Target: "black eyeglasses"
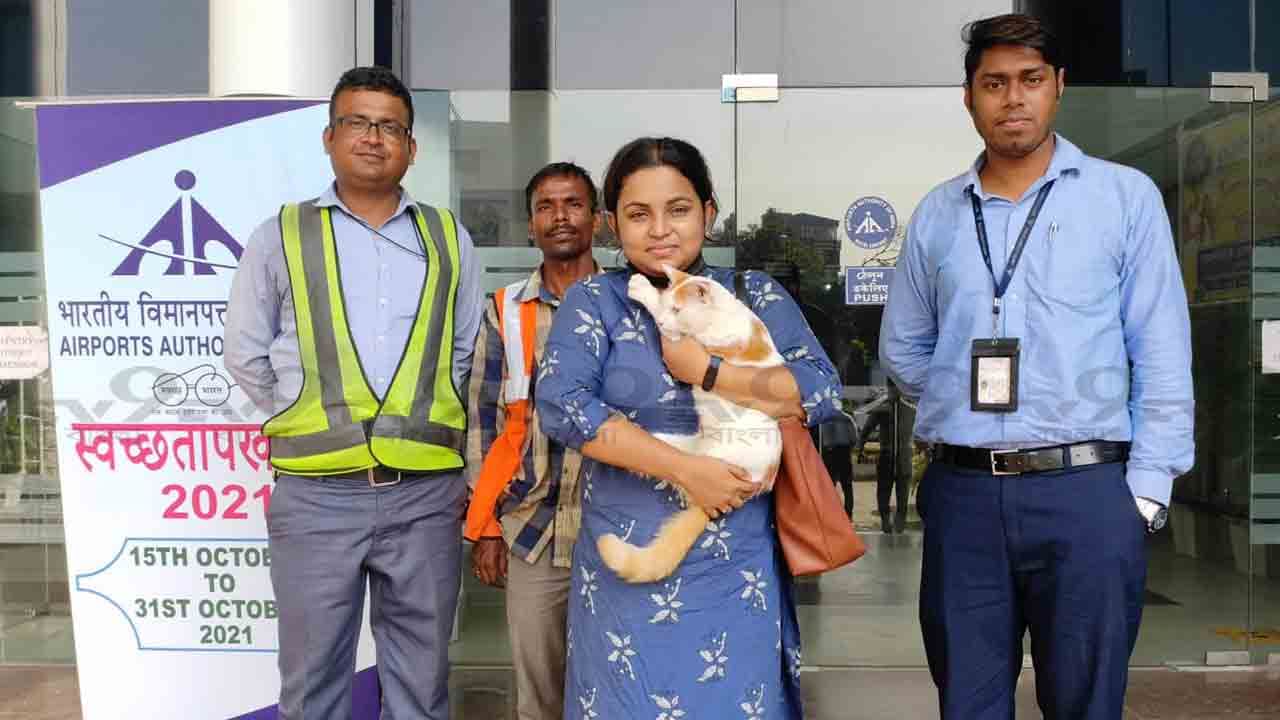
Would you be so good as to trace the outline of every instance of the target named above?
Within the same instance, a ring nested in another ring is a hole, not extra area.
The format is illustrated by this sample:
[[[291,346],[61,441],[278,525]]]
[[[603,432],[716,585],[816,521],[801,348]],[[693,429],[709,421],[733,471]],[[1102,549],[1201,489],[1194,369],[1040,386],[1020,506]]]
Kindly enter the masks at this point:
[[[335,127],[342,128],[358,136],[364,137],[372,128],[376,128],[384,139],[397,143],[402,142],[410,136],[410,129],[395,121],[375,122],[363,116],[354,115],[352,116],[342,116],[334,119],[333,123]]]

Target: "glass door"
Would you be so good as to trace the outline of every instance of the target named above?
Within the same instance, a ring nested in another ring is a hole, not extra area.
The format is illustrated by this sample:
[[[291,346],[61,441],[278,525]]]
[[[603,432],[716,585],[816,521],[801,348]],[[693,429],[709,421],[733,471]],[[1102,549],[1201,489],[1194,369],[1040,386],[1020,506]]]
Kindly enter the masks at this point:
[[[845,408],[863,431],[850,450],[853,467],[853,521],[870,545],[868,556],[849,568],[798,584],[807,663],[830,666],[922,666],[926,663],[916,615],[922,541],[913,495],[925,461],[911,441],[912,409],[892,396],[876,353],[884,294],[913,210],[930,188],[968,169],[982,148],[957,87],[799,87],[782,84],[776,102],[736,103],[736,212],[730,223],[738,242],[738,266],[768,270],[794,295],[843,378]],[[1280,407],[1263,412],[1274,378],[1258,375],[1255,393],[1251,368],[1250,250],[1254,238],[1249,177],[1251,105],[1210,103],[1208,89],[1068,87],[1056,128],[1088,154],[1139,169],[1153,179],[1165,197],[1190,302],[1197,406],[1195,467],[1175,482],[1171,527],[1149,539],[1149,570],[1144,623],[1132,664],[1205,663],[1211,652],[1258,649],[1268,636],[1253,629],[1280,626],[1273,578],[1280,573],[1280,559],[1262,538],[1280,539],[1280,444]],[[1280,225],[1262,235],[1276,204],[1266,171],[1257,170],[1259,259],[1275,244],[1276,261],[1256,261],[1254,283],[1264,269],[1276,272],[1274,294],[1258,297],[1255,307],[1273,301],[1280,321]],[[1279,167],[1280,144],[1268,138],[1269,150],[1259,150],[1253,165]],[[1268,125],[1269,110],[1259,110],[1258,137]],[[1256,455],[1251,456],[1251,427],[1258,423]]]
[[[14,105],[20,98],[0,98],[0,345],[11,351],[0,358],[0,664],[71,663],[74,658],[54,430],[48,370],[36,373],[11,361],[14,349],[31,337],[42,338],[46,313],[38,234],[34,112]]]
[[[1250,645],[1252,581],[1249,531],[1249,501],[1255,407],[1250,261],[1254,244],[1250,179],[1252,104],[1207,103],[1204,90],[1167,90],[1167,106],[1178,108],[1180,117],[1157,139],[1121,153],[1116,159],[1173,182],[1160,182],[1174,228],[1191,315],[1196,408],[1195,413],[1196,462],[1192,470],[1175,482],[1168,530],[1151,538],[1146,612],[1135,663],[1171,662],[1215,664],[1244,662],[1239,654]]]
[[[766,270],[791,292],[840,373],[844,386],[844,408],[860,430],[846,451],[852,459],[852,520],[869,545],[868,555],[851,567],[797,584],[807,663],[829,666],[925,666],[916,617],[921,555],[920,521],[915,511],[915,488],[926,462],[911,440],[913,410],[891,387],[878,361],[879,325],[888,286],[913,208],[929,189],[970,165],[982,146],[963,107],[959,87],[782,87],[777,102],[737,104],[736,219],[739,266]]]
[[[1249,570],[1252,581],[1249,606],[1249,631],[1247,642],[1253,663],[1263,663],[1280,654],[1280,163],[1280,161],[1280,100],[1254,105],[1249,163],[1252,190],[1253,260],[1252,274],[1255,344],[1262,356],[1253,379],[1254,422],[1252,487],[1248,503],[1248,526]]]

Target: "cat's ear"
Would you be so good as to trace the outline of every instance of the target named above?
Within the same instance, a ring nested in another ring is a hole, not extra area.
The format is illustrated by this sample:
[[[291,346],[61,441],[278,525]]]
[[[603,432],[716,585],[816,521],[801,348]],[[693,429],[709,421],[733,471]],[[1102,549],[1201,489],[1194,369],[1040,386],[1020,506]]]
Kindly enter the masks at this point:
[[[675,304],[682,306],[687,306],[694,303],[705,305],[715,304],[714,289],[715,281],[699,277],[696,277],[687,282],[678,282],[673,277],[671,286],[674,290]],[[681,273],[687,279],[688,275]]]
[[[689,275],[665,263],[661,266],[670,281],[671,286],[674,286],[682,282],[690,277]]]

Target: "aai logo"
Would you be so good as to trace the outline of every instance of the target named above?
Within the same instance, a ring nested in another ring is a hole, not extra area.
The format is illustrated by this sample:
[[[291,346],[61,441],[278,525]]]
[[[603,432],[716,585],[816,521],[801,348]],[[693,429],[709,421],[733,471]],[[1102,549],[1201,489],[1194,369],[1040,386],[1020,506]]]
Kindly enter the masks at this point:
[[[244,249],[189,192],[196,185],[196,177],[190,170],[182,170],[176,174],[174,181],[181,195],[137,244],[99,234],[99,237],[132,250],[113,271],[112,276],[139,276],[143,259],[151,255],[169,260],[163,275],[184,275],[189,264],[193,275],[215,275],[217,268],[234,270]],[[225,251],[216,259],[209,259],[207,252],[211,246],[220,246]]]
[[[898,225],[896,213],[888,202],[878,197],[868,196],[856,200],[848,209],[845,216],[845,231],[851,241],[857,246],[870,250],[875,250],[889,243],[895,236]]]

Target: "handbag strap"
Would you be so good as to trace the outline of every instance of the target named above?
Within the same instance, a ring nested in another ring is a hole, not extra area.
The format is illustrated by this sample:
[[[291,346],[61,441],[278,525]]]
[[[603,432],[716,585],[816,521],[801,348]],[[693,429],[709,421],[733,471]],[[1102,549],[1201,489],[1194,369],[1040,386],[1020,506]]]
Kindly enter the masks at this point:
[[[745,271],[735,271],[734,276],[734,283],[735,297],[750,308],[750,303],[747,296],[746,290]]]

